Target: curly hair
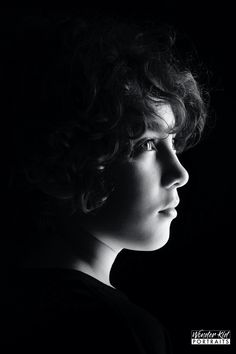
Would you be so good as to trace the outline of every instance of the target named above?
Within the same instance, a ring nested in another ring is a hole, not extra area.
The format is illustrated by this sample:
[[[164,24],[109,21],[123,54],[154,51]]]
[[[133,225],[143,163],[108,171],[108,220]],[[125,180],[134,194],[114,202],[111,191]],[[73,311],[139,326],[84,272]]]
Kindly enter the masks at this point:
[[[206,120],[206,104],[203,91],[192,73],[178,58],[175,51],[175,35],[172,29],[151,27],[147,28],[109,19],[89,22],[82,20],[73,21],[62,37],[62,64],[57,67],[54,77],[55,81],[51,88],[53,97],[58,87],[62,87],[60,95],[62,101],[60,117],[56,123],[55,120],[44,138],[44,153],[42,150],[31,159],[31,164],[25,167],[25,173],[32,186],[53,197],[56,201],[68,206],[71,212],[79,211],[84,213],[95,212],[106,202],[115,187],[112,178],[112,167],[118,161],[131,158],[134,139],[140,137],[147,128],[158,129],[159,118],[157,112],[158,106],[164,103],[170,104],[175,116],[175,126],[169,129],[169,133],[175,133],[176,151],[180,153],[197,143],[201,136]]]

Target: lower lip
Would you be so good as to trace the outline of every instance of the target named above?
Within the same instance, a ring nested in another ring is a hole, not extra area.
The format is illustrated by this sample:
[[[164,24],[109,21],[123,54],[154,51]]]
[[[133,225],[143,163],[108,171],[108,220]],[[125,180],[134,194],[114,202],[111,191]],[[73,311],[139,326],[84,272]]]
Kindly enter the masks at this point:
[[[170,209],[166,209],[164,210],[159,212],[159,214],[160,214],[167,217],[173,218],[177,217],[177,213],[176,209],[172,208],[168,208]]]

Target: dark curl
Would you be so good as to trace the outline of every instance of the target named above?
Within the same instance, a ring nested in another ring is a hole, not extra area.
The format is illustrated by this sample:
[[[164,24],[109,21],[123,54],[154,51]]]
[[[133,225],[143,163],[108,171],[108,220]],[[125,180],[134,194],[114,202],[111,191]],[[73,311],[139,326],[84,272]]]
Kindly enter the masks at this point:
[[[116,162],[131,158],[133,140],[141,136],[147,128],[158,129],[157,106],[166,103],[170,104],[175,115],[176,123],[170,130],[176,134],[176,148],[179,153],[197,143],[204,128],[206,116],[206,105],[203,98],[203,93],[190,70],[185,67],[175,55],[175,37],[172,30],[152,28],[144,28],[112,20],[102,20],[89,23],[78,20],[69,25],[63,36],[63,66],[64,74],[62,119],[59,119],[47,135],[45,154],[39,154],[30,168],[26,168],[27,179],[49,195],[66,204],[72,212],[79,211],[86,213],[97,210],[104,204],[114,188],[112,180],[112,167]]]

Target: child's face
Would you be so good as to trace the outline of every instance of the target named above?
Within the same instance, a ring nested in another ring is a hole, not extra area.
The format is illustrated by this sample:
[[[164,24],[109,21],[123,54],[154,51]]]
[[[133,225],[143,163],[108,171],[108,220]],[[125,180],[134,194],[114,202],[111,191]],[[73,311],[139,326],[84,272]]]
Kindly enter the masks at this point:
[[[173,147],[174,134],[163,134],[167,127],[166,123],[171,127],[174,122],[174,115],[169,105],[163,105],[158,110],[159,115],[164,119],[160,121],[160,132],[150,130],[146,131],[144,135],[135,141],[135,152],[133,158],[118,165],[115,174],[115,182],[116,188],[106,203],[101,209],[98,215],[94,217],[92,231],[102,240],[114,248],[124,248],[136,250],[154,250],[160,248],[168,241],[171,221],[175,218],[177,214],[175,208],[179,202],[177,189],[187,183],[188,179],[188,173],[180,163]]]

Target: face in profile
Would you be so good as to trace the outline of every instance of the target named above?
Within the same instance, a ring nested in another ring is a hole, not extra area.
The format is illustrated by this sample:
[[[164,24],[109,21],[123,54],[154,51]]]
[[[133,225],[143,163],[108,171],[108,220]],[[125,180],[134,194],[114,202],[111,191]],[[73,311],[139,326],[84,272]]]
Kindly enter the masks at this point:
[[[148,130],[138,139],[134,141],[134,148],[132,156],[129,160],[117,164],[114,171],[115,183],[115,189],[105,204],[100,210],[98,214],[90,219],[88,224],[90,229],[94,235],[114,249],[119,249],[123,248],[135,250],[149,251],[158,249],[165,245],[169,238],[170,226],[172,221],[177,215],[176,208],[179,202],[178,189],[187,183],[188,179],[188,173],[180,163],[176,154],[174,146],[174,141],[175,135],[166,133],[167,127],[173,126],[175,122],[174,114],[170,106],[166,104],[159,107],[158,112],[160,119],[158,131]]]

